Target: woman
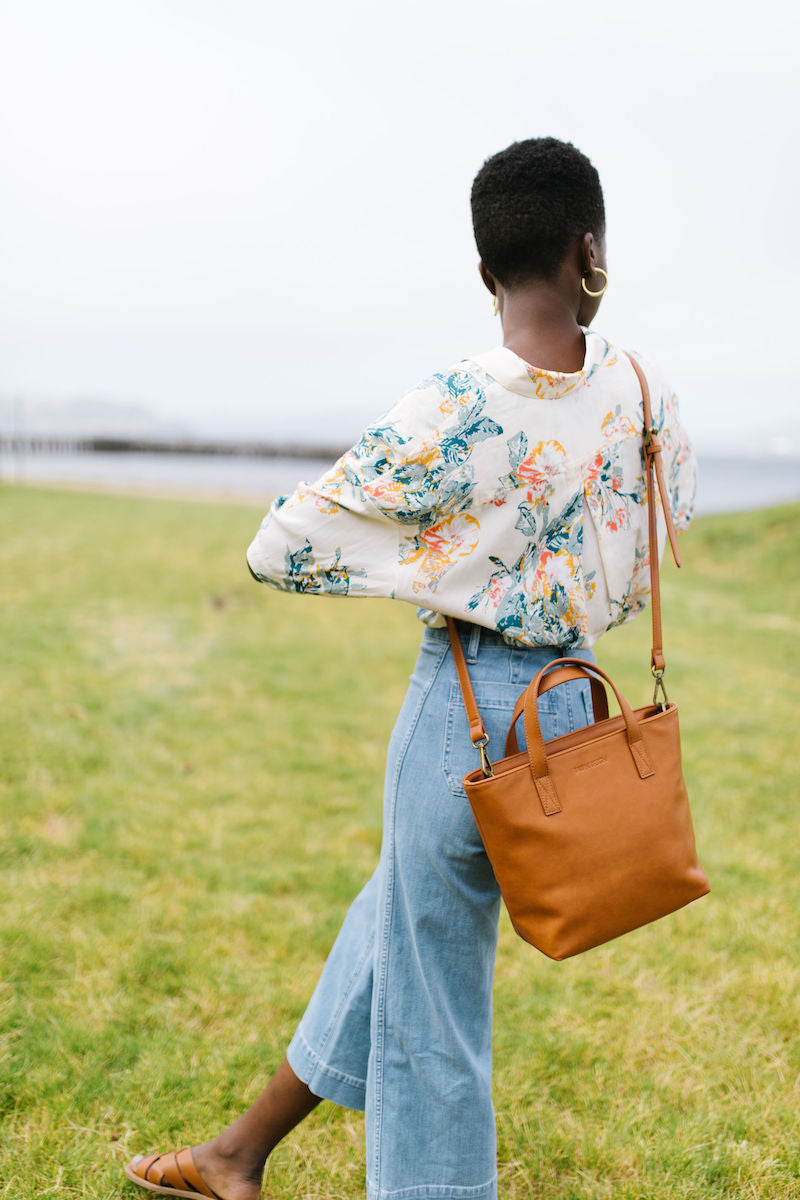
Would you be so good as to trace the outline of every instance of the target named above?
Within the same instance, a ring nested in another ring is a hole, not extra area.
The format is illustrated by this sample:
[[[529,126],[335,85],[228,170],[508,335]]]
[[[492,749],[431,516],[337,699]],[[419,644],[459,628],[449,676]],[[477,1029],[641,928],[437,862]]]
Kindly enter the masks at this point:
[[[180,1153],[136,1158],[125,1170],[134,1183],[167,1194],[257,1200],[265,1161],[278,1141],[323,1098],[366,1111],[368,1200],[489,1200],[497,1195],[494,1115],[491,1098],[491,996],[500,896],[460,782],[476,766],[442,613],[457,617],[482,716],[493,742],[502,744],[515,700],[545,663],[566,653],[593,659],[591,647],[601,632],[639,613],[649,597],[641,394],[634,370],[625,355],[589,329],[607,285],[604,204],[597,171],[574,146],[547,137],[517,143],[487,161],[473,182],[472,203],[481,274],[503,322],[503,345],[434,376],[408,394],[321,479],[275,501],[247,554],[255,578],[287,590],[389,596],[417,603],[426,626],[416,670],[390,742],[386,776],[383,844],[378,868],[349,911],[313,997],[276,1074],[252,1108],[213,1141]],[[686,528],[692,509],[695,467],[672,394],[657,368],[645,361],[677,528]],[[543,734],[555,737],[592,720],[588,683],[570,682],[550,690],[539,703]]]

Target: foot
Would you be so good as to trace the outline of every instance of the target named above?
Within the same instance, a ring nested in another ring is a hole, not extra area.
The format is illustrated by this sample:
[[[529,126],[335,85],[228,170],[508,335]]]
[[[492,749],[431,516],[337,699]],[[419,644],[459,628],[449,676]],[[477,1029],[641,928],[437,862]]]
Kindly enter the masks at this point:
[[[127,1177],[144,1189],[176,1198],[182,1195],[194,1200],[198,1194],[218,1200],[260,1200],[261,1181],[267,1157],[282,1138],[320,1103],[320,1099],[297,1077],[285,1057],[265,1089],[247,1111],[214,1139],[178,1154],[151,1155],[128,1164],[125,1169]],[[191,1181],[191,1190],[184,1186]]]
[[[218,1146],[219,1138],[211,1142],[175,1153],[170,1151],[160,1155],[136,1156],[125,1168],[125,1174],[133,1182],[150,1192],[178,1197],[211,1197],[215,1200],[260,1200],[262,1166],[255,1167],[247,1158],[226,1152],[226,1148]]]

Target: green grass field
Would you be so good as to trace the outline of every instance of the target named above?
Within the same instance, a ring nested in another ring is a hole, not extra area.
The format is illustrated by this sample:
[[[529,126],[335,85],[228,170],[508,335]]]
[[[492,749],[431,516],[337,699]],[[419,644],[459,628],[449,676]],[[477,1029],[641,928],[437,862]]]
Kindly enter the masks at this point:
[[[0,1072],[0,1196],[23,1200],[52,1196],[135,1197],[120,1168],[134,1152],[191,1144],[211,1136],[256,1095],[281,1057],[351,898],[370,874],[379,852],[383,754],[421,632],[411,607],[388,602],[287,596],[256,586],[242,557],[261,515],[248,507],[3,487],[0,491],[2,615]],[[682,541],[685,569],[664,571],[669,696],[680,703],[686,770],[701,858],[712,882],[712,896],[654,925],[563,964],[552,963],[517,939],[503,919],[496,989],[495,1051],[501,1194],[504,1200],[795,1200],[800,1194],[800,947],[798,911],[798,702],[800,690],[800,506],[700,521]],[[265,1185],[273,1200],[354,1200],[363,1189],[363,1117],[325,1104],[275,1152]],[[649,627],[646,617],[607,636],[597,655],[634,704],[650,700]]]

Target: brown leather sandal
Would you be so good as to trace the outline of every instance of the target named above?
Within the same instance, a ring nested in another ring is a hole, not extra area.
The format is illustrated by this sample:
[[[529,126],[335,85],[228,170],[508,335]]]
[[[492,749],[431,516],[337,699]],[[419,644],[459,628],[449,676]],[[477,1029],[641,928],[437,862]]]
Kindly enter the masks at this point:
[[[187,1147],[179,1152],[172,1152],[136,1157],[124,1167],[126,1177],[139,1186],[156,1193],[194,1200],[199,1196],[217,1200],[224,1200],[206,1184],[195,1167],[191,1149]]]

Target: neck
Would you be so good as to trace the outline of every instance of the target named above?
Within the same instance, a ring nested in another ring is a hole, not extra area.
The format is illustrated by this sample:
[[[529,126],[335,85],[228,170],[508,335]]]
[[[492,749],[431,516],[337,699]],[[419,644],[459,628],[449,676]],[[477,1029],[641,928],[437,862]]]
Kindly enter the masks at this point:
[[[563,289],[557,282],[533,280],[519,287],[503,292],[501,312],[504,338],[502,343],[529,364],[548,370],[571,373],[581,370],[585,356],[585,340],[574,305],[567,300]]]

